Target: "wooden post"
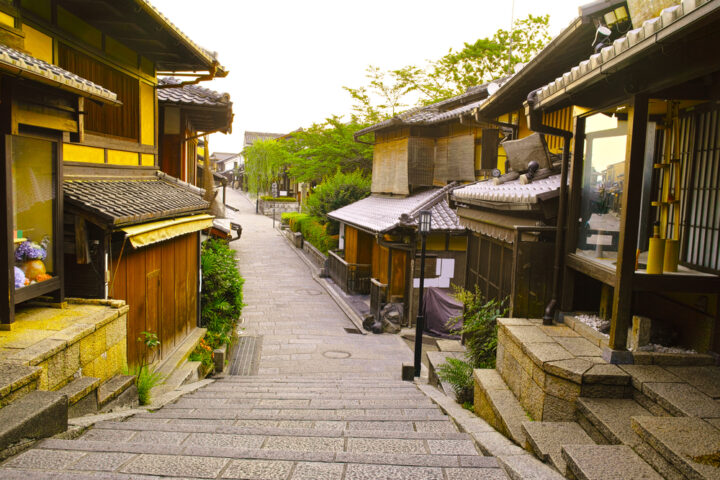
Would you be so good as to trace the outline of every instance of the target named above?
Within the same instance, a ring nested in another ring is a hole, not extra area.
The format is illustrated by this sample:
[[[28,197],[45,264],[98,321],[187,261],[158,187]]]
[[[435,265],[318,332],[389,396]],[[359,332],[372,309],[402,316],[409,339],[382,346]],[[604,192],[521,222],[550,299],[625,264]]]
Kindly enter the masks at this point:
[[[621,211],[620,230],[615,284],[609,346],[611,350],[622,351],[626,350],[628,328],[630,327],[632,316],[633,279],[635,267],[635,260],[638,232],[646,138],[648,117],[648,97],[644,95],[635,95],[628,116],[628,133],[624,171],[624,182]]]
[[[568,207],[566,238],[564,256],[576,250],[577,244],[582,188],[582,181],[585,158],[585,132],[586,118],[578,116],[574,120],[574,140],[571,177],[569,192],[567,197]],[[575,271],[565,266],[563,270],[563,276],[560,309],[563,313],[574,309],[574,283]]]
[[[214,197],[214,187],[213,174],[211,170],[210,164],[209,143],[209,139],[208,135],[204,135],[204,158],[203,181],[203,187],[205,190],[205,195],[204,199],[212,204]]]

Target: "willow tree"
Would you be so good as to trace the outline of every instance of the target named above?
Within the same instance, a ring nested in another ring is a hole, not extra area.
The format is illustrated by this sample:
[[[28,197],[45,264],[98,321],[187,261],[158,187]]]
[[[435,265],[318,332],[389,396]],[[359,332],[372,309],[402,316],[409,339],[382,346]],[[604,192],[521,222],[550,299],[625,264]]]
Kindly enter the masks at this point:
[[[247,183],[247,187],[250,192],[256,194],[266,193],[270,191],[272,183],[277,181],[283,171],[288,165],[292,163],[292,155],[287,149],[282,140],[269,139],[256,141],[250,146],[245,148],[243,152],[245,159],[245,178]]]

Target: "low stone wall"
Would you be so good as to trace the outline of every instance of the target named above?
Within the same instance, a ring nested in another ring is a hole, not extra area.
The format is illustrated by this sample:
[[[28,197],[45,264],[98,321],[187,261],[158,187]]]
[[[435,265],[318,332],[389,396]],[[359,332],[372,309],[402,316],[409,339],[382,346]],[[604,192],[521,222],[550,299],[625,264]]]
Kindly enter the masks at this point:
[[[280,220],[282,213],[291,212],[299,212],[299,204],[296,202],[278,202],[266,201],[261,199],[258,204],[258,208],[260,213],[267,216],[272,217],[274,208],[275,219]]]
[[[551,421],[571,421],[575,419],[576,401],[579,396],[589,397],[626,398],[631,396],[630,376],[617,366],[602,361],[600,348],[587,340],[568,327],[560,325],[543,326],[541,320],[511,319],[498,319],[497,369],[503,379],[525,410],[534,420]]]
[[[38,306],[26,311],[12,326],[20,332],[24,330],[23,322],[31,322],[35,319],[41,320],[46,325],[46,329],[34,329],[37,341],[5,357],[3,361],[40,368],[37,386],[38,390],[58,390],[75,378],[81,376],[98,378],[103,382],[122,372],[123,367],[127,364],[127,315],[130,308],[121,301],[74,300],[70,299],[67,308],[62,309]],[[11,347],[13,342],[9,342],[5,347]]]

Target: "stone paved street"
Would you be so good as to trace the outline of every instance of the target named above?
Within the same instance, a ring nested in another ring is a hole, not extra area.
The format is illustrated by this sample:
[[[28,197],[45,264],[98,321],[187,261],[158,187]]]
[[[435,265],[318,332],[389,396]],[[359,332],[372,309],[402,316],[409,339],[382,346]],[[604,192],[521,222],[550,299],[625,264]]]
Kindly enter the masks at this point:
[[[419,479],[458,480],[507,478],[493,457],[483,457],[468,434],[463,433],[414,385],[400,380],[401,362],[412,362],[412,353],[397,335],[356,335],[345,330],[355,328],[321,285],[314,280],[308,267],[273,226],[271,219],[254,214],[254,205],[233,191],[227,201],[241,209],[234,217],[243,225],[242,239],[234,243],[245,284],[244,335],[258,337],[260,360],[256,376],[227,376],[155,412],[136,415],[122,422],[101,422],[74,440],[49,439],[0,465],[0,479],[118,479],[162,477],[307,480],[338,479]]]

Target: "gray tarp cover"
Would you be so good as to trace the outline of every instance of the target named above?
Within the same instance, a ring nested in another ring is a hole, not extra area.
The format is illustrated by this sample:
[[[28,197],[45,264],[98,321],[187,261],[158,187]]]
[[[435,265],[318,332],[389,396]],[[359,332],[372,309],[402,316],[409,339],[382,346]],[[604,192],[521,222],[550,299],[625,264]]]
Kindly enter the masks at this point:
[[[426,290],[423,300],[425,311],[425,327],[426,331],[444,338],[448,338],[459,339],[459,336],[451,334],[448,330],[447,324],[449,319],[458,317],[462,314],[463,308],[463,304],[441,289],[429,286]],[[462,327],[462,320],[452,328],[455,329]]]

